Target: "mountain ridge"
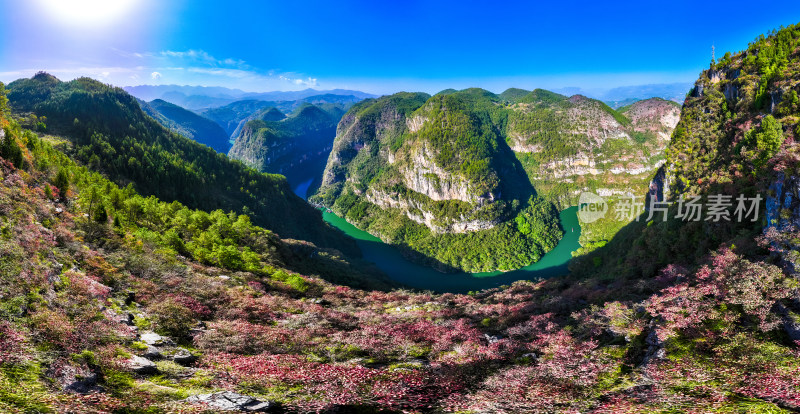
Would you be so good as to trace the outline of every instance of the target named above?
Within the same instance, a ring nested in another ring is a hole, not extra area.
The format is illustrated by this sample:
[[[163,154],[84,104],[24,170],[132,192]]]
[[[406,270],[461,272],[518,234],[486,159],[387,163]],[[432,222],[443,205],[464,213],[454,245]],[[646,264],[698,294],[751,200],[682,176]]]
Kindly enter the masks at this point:
[[[310,88],[296,91],[249,92],[223,87],[217,87],[178,85],[139,85],[123,87],[122,89],[143,100],[150,101],[157,99],[163,99],[171,103],[193,110],[199,110],[224,106],[240,100],[285,101],[294,101],[315,96],[325,95],[338,96],[352,96],[356,99],[374,98],[376,95],[354,90],[339,89],[325,90],[318,90]]]
[[[196,114],[181,107],[159,99],[148,102],[140,101],[143,110],[164,126],[186,137],[210,147],[221,153],[227,153],[230,147],[227,133],[215,122],[209,119]]]

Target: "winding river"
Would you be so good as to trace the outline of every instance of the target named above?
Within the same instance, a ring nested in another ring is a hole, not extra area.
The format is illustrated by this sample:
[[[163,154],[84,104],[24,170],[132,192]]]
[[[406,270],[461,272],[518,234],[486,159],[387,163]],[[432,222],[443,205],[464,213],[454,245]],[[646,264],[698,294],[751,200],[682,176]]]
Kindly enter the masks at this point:
[[[537,278],[547,278],[567,274],[567,265],[571,257],[571,253],[579,248],[580,227],[577,217],[577,207],[570,207],[560,212],[560,223],[565,233],[558,245],[537,262],[523,268],[507,272],[463,273],[441,273],[429,267],[414,263],[403,257],[399,250],[392,246],[384,243],[378,238],[356,227],[334,214],[323,211],[324,220],[354,238],[362,251],[364,259],[374,263],[393,280],[414,288],[439,292],[462,293],[506,285],[518,280],[529,280]],[[295,188],[295,193],[305,198],[312,179],[302,183]]]

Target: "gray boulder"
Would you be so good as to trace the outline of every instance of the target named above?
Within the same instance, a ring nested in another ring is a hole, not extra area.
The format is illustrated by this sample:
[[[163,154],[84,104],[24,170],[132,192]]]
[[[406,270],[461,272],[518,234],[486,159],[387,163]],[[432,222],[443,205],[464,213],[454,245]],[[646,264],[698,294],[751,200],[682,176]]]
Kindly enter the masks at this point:
[[[183,348],[178,348],[176,352],[173,354],[172,359],[175,363],[182,365],[190,365],[195,362],[196,362],[198,358],[187,350]]]
[[[174,342],[170,338],[164,337],[154,332],[145,332],[140,335],[140,340],[144,343],[148,345],[154,346],[169,345],[174,345]]]
[[[152,345],[148,345],[142,356],[147,359],[154,360],[161,359],[163,356],[160,350]]]
[[[133,356],[128,362],[128,367],[134,372],[138,374],[145,375],[153,375],[158,373],[158,369],[155,364],[151,361],[145,358],[138,356]]]
[[[271,401],[261,401],[249,396],[227,391],[208,394],[197,394],[189,397],[184,401],[192,403],[204,404],[213,409],[227,411],[258,412],[270,412],[272,413],[281,412],[279,404]]]

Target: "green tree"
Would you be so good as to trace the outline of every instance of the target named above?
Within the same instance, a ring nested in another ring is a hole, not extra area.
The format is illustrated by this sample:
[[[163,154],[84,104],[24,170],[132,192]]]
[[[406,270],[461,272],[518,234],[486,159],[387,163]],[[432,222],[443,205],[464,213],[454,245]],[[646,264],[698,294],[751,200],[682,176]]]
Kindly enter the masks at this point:
[[[23,163],[23,157],[22,150],[18,144],[16,139],[13,135],[8,135],[0,141],[0,157],[4,158],[9,161],[17,168],[21,168]]]
[[[777,153],[784,141],[781,123],[775,119],[772,115],[767,115],[762,121],[760,126],[752,129],[747,132],[744,139],[743,144],[752,150],[744,154],[747,155],[752,155],[754,165],[758,168],[765,166],[767,162]]]
[[[106,224],[108,221],[108,215],[107,211],[105,207],[102,203],[98,203],[94,211],[94,221],[97,223],[102,224]]]
[[[52,184],[58,189],[60,194],[62,198],[65,198],[70,186],[69,177],[65,168],[61,168],[58,172]]]

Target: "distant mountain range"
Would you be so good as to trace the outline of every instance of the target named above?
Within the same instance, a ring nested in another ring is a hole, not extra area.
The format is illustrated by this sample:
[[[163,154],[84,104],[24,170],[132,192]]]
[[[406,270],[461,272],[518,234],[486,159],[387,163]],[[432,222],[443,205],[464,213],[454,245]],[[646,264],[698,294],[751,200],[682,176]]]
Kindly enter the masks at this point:
[[[656,97],[676,102],[682,104],[688,92],[692,88],[693,84],[689,82],[680,82],[678,83],[637,85],[627,86],[623,86],[605,90],[601,89],[583,89],[579,87],[568,87],[552,90],[555,92],[568,96],[579,94],[591,98],[603,101],[615,109],[631,104],[637,101]]]
[[[160,99],[191,110],[199,110],[224,106],[237,101],[246,100],[277,101],[294,101],[320,95],[328,95],[351,96],[358,100],[377,97],[376,95],[354,90],[337,89],[329,90],[317,90],[309,88],[304,90],[296,91],[248,92],[237,89],[217,87],[168,85],[137,85],[122,88],[132,95],[144,101],[150,101]]]
[[[283,113],[288,114],[306,104],[311,104],[326,107],[337,107],[345,111],[362,99],[352,95],[343,95],[325,94],[323,95],[315,95],[296,100],[282,101],[271,101],[248,99],[234,102],[218,107],[196,110],[197,113],[218,123],[228,134],[231,140],[236,138],[247,120],[261,109],[273,107]]]

